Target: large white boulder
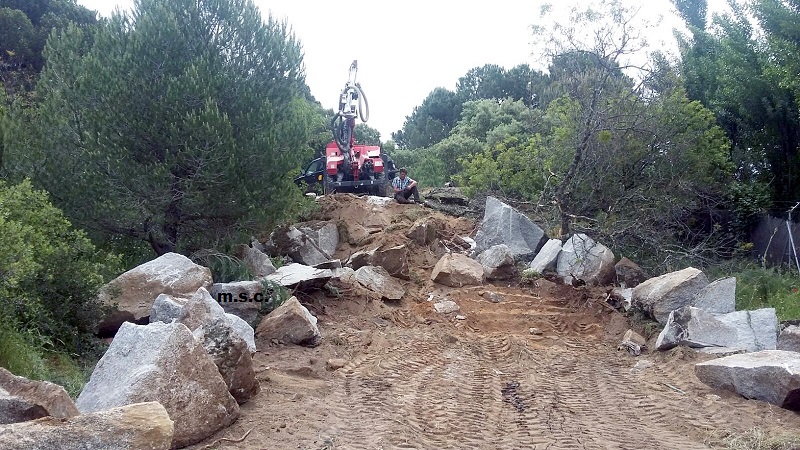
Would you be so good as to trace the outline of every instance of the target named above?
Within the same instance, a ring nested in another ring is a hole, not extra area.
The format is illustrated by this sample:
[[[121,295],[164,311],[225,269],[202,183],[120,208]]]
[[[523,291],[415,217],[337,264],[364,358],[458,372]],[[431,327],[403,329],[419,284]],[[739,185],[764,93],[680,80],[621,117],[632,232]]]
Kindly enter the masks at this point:
[[[508,246],[504,244],[498,244],[487,249],[477,256],[476,260],[483,266],[485,278],[489,280],[499,280],[512,278],[517,275],[517,271],[515,265],[514,257]]]
[[[777,325],[777,318],[773,307],[750,311],[739,311],[731,313],[714,315],[702,309],[690,306],[686,306],[680,309],[671,312],[664,328],[658,336],[656,348],[660,350],[666,350],[679,345],[697,348],[712,347],[724,348],[726,352],[732,349],[740,349],[751,352],[763,350],[772,350],[776,349]]]
[[[203,343],[203,346],[212,359],[230,392],[239,404],[243,404],[260,391],[260,386],[255,377],[252,361],[252,355],[247,343],[239,336],[226,315],[219,315],[208,318],[209,320],[193,332],[194,336]]]
[[[405,244],[388,247],[380,247],[369,253],[369,265],[383,267],[391,276],[406,280],[410,280],[410,270],[408,260],[409,249]]]
[[[484,279],[484,270],[482,265],[478,262],[462,254],[452,253],[447,253],[438,261],[433,270],[431,276],[432,281],[452,287],[458,287],[483,284]]]
[[[256,380],[252,362],[252,353],[247,342],[249,335],[246,329],[235,325],[232,318],[205,289],[201,288],[188,300],[178,321],[188,327],[202,344],[214,362],[234,398],[240,405],[259,392],[259,386]]]
[[[788,351],[800,352],[800,326],[794,325],[789,325],[780,332],[777,344],[777,349]]]
[[[317,319],[294,296],[263,318],[261,322],[256,329],[255,333],[258,346],[262,348],[268,345],[273,339],[281,342],[300,345],[313,346],[318,345],[322,337],[317,326]]]
[[[63,387],[46,381],[36,381],[15,375],[0,366],[0,424],[4,424],[25,421],[47,416],[58,418],[65,418],[74,416],[80,413],[72,400]]]
[[[692,306],[696,295],[709,284],[707,277],[703,272],[692,267],[669,273],[649,279],[634,288],[632,299],[633,306],[639,309],[662,324],[666,323],[671,312],[685,306]]]
[[[188,300],[188,298],[178,297],[166,294],[160,294],[156,299],[152,305],[149,319],[149,323],[158,322],[170,323],[177,320],[181,315]]]
[[[710,347],[732,347],[738,342],[738,332],[736,328],[718,320],[710,313],[698,308],[687,306],[670,313],[665,326],[657,338],[656,349],[661,350],[667,350],[676,346],[686,346],[695,348]]]
[[[252,247],[244,247],[243,264],[254,278],[262,278],[275,272],[275,268],[269,256],[258,248]]]
[[[556,265],[556,271],[565,284],[573,284],[573,280],[581,280],[588,285],[608,285],[612,283],[615,275],[614,261],[615,257],[612,251],[603,245],[595,241],[585,234],[578,233],[572,236],[561,248]]]
[[[539,251],[529,265],[529,269],[540,274],[544,273],[547,270],[555,270],[558,259],[558,256],[562,248],[562,242],[558,239],[549,239]]]
[[[176,253],[168,253],[128,271],[117,277],[102,288],[99,294],[100,301],[107,305],[118,304],[118,309],[112,314],[104,319],[100,326],[100,333],[113,333],[125,321],[140,322],[149,316],[154,302],[161,293],[181,297],[189,297],[201,287],[210,289],[212,282],[212,275],[210,269],[196,264],[186,257]]]
[[[717,388],[731,390],[747,398],[765,401],[795,411],[800,411],[800,353],[778,350],[765,350],[760,352],[733,355],[704,362],[695,365],[695,372],[698,378],[707,385]]]
[[[288,255],[294,262],[312,266],[330,260],[335,252],[339,242],[339,234],[336,224],[332,222],[308,222],[286,228],[282,228],[273,232],[267,244],[267,249],[274,255]]]
[[[242,281],[226,283],[214,283],[210,292],[211,296],[221,305],[225,312],[238,316],[250,324],[256,324],[264,302],[268,300],[267,296],[264,291],[264,282],[255,280],[257,281]]]
[[[735,311],[735,303],[736,281],[735,276],[717,280],[709,284],[697,293],[692,303],[696,307],[700,308],[708,312],[718,314],[727,314]]]
[[[264,278],[266,280],[277,284],[287,288],[296,288],[301,291],[308,289],[318,289],[323,287],[333,276],[333,272],[329,269],[319,269],[301,264],[293,263],[288,265],[280,267],[276,272]]]
[[[509,205],[502,202],[496,198],[489,196],[486,200],[484,217],[475,237],[477,247],[475,251],[478,254],[491,247],[498,244],[504,244],[508,246],[515,260],[528,261],[532,259],[547,239],[545,232],[529,218]]]
[[[0,428],[0,449],[51,450],[80,449],[85,450],[165,450],[173,448],[174,424],[164,406],[156,402],[145,402],[126,405],[67,418],[47,417],[32,421],[18,423]]]
[[[730,347],[746,348],[748,351],[771,350],[776,349],[778,332],[778,321],[775,308],[764,308],[756,310],[752,310],[736,311],[731,313],[715,315],[715,318],[721,322],[737,329],[738,335],[738,341]]]
[[[172,447],[184,447],[200,441],[233,423],[239,417],[239,408],[209,354],[186,326],[181,323],[168,324],[157,322],[145,326],[124,323],[107,351],[97,364],[88,382],[76,401],[77,408],[84,414],[136,403],[156,401],[162,404],[175,424]]]
[[[381,299],[392,301],[400,300],[405,294],[405,290],[400,281],[392,277],[385,268],[373,266],[364,266],[356,270],[354,276],[355,280],[361,285],[366,288],[381,295]]]

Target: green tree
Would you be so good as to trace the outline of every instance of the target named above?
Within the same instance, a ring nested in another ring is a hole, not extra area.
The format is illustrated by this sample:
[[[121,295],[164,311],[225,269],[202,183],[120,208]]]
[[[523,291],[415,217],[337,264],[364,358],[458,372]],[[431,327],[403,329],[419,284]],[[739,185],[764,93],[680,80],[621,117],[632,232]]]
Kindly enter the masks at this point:
[[[421,105],[415,108],[411,116],[407,116],[403,128],[391,135],[399,148],[420,148],[432,146],[448,136],[455,125],[460,119],[465,103],[481,100],[493,100],[497,102],[507,99],[520,100],[527,106],[537,105],[541,99],[548,78],[540,72],[534,71],[526,64],[516,66],[509,70],[493,64],[489,64],[471,69],[463,76],[459,78],[455,92],[442,88],[438,88],[431,92]]]
[[[50,203],[47,194],[33,189],[28,180],[12,186],[0,181],[0,278],[0,313],[5,324],[39,339],[38,345],[78,353],[87,345],[103,310],[96,300],[97,291],[108,278],[119,271],[119,260],[98,251],[82,231],[75,230],[61,212]]]
[[[357,124],[355,128],[354,133],[356,143],[366,145],[372,145],[379,146],[381,145],[380,132],[376,129],[362,123],[363,124]]]
[[[483,100],[468,102],[463,105],[462,118],[453,130],[454,134],[458,134],[471,137],[482,142],[487,142],[492,145],[501,141],[510,135],[532,132],[534,117],[531,111],[521,100],[513,101],[509,99],[504,101],[488,100]]]
[[[791,61],[798,61],[795,50],[790,50],[793,21],[798,15],[782,3],[769,0],[758,0],[751,4],[767,35],[765,42],[756,38],[752,25],[742,9],[734,8],[732,14],[714,16],[712,28],[706,28],[705,2],[675,2],[689,26],[690,36],[679,36],[682,56],[681,71],[689,98],[698,100],[713,112],[732,143],[731,156],[736,166],[737,187],[733,197],[743,199],[752,197],[741,193],[750,192],[757,198],[764,199],[763,192],[767,189],[772,191],[771,200],[760,206],[764,209],[776,204],[782,210],[782,203],[794,200],[800,191],[800,173],[797,169],[799,163],[800,127],[796,96],[791,83],[796,77],[792,75]],[[743,210],[753,211],[753,203],[741,204]],[[732,205],[738,210],[739,202]]]
[[[429,148],[413,149],[399,149],[391,153],[392,157],[398,168],[406,168],[409,172],[409,176],[416,180],[420,183],[420,189],[433,186],[442,186],[447,180],[446,171],[444,161],[439,152],[434,146]]]
[[[503,122],[491,102],[467,104],[453,135],[469,135],[484,142],[483,151],[462,159],[464,171],[459,179],[473,190],[492,190],[533,203],[533,214],[545,222],[560,224],[561,234],[590,230],[605,242],[651,266],[671,267],[678,255],[709,256],[719,242],[714,226],[707,229],[694,223],[701,212],[709,214],[725,200],[725,188],[730,179],[729,142],[710,111],[698,102],[689,100],[674,74],[661,58],[657,71],[640,71],[638,80],[625,74],[633,68],[626,55],[640,48],[635,40],[639,32],[632,28],[632,13],[614,0],[586,10],[574,9],[569,20],[542,31],[542,39],[549,44],[549,85],[539,109],[530,110],[508,101],[509,121]],[[584,44],[581,37],[587,29],[592,39]]]
[[[458,178],[471,192],[499,192],[507,197],[529,200],[537,199],[546,188],[546,184],[552,173],[554,158],[548,156],[547,149],[542,146],[540,134],[529,136],[519,134],[508,137],[500,142],[485,146],[483,151],[461,159],[464,169]]]
[[[96,24],[96,13],[76,4],[75,0],[0,0],[0,77],[8,94],[18,94],[32,89],[35,83],[35,79],[44,64],[43,51],[46,40],[53,29],[61,30],[71,23],[86,27]]]
[[[25,61],[32,61],[34,58],[33,50],[37,47],[39,38],[30,20],[22,11],[8,8],[0,8],[0,41],[2,48],[0,48],[0,59],[7,65],[14,65],[21,64]]]
[[[483,66],[471,69],[463,76],[458,81],[456,88],[456,94],[462,102],[467,101],[473,101],[481,99],[501,99],[507,96],[507,90],[505,85],[505,71],[502,67],[495,64],[488,64]]]
[[[148,243],[157,255],[170,251],[189,252],[218,245],[240,232],[249,232],[280,219],[294,204],[296,191],[289,175],[312,153],[308,136],[317,117],[315,107],[306,101],[301,48],[288,26],[269,17],[265,22],[251,0],[138,0],[131,15],[117,14],[103,23],[92,38],[75,25],[48,42],[45,54],[48,62],[37,90],[43,101],[31,120],[30,134],[38,131],[33,150],[17,144],[11,151],[17,173],[32,173],[35,182],[54,194],[55,201],[78,223],[108,243],[128,238]]]
[[[7,138],[7,134],[10,127],[10,118],[8,117],[7,108],[4,101],[5,97],[5,93],[0,90],[0,170],[3,166],[3,160]]]
[[[463,76],[459,78],[456,89],[456,94],[462,102],[486,99],[502,100],[508,98],[515,100],[522,100],[524,104],[530,106],[534,104],[537,99],[536,89],[540,87],[543,76],[540,72],[534,71],[526,64],[522,64],[507,70],[495,64],[488,64],[483,66],[471,69]]]
[[[392,138],[400,149],[410,149],[428,147],[441,140],[447,136],[457,120],[460,114],[462,102],[454,92],[443,88],[436,88],[425,98],[420,106],[415,107],[411,115],[407,116],[402,129],[392,134]]]
[[[775,0],[753,0],[751,4],[751,9],[756,15],[762,28],[766,32],[770,51],[776,65],[773,69],[779,80],[781,87],[791,89],[800,107],[800,81],[796,75],[800,72],[800,1],[796,0],[779,1]]]

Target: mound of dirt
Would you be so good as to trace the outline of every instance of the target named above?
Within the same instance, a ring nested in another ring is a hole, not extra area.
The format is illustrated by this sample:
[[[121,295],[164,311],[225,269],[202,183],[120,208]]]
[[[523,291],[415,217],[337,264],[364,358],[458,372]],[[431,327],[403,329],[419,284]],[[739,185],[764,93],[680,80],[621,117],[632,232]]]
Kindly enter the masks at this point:
[[[430,273],[443,252],[464,247],[459,237],[475,234],[475,220],[449,216],[420,205],[403,205],[371,197],[337,194],[320,199],[322,219],[337,222],[342,239],[334,257],[345,260],[355,253],[404,245],[408,248],[409,278],[401,281],[407,293],[399,303],[388,303],[356,284],[332,280],[333,288],[297,296],[316,317],[324,340],[314,348],[278,344],[259,349],[253,359],[262,392],[241,407],[241,418],[232,426],[193,448],[357,449],[570,448],[689,449],[719,446],[725,436],[757,427],[784,431],[798,430],[797,414],[757,401],[749,401],[730,393],[711,390],[694,376],[693,363],[711,358],[685,348],[656,354],[646,350],[637,358],[616,348],[628,327],[650,338],[652,334],[605,304],[607,289],[559,285],[543,279],[526,284],[507,282],[455,289],[432,283]],[[421,220],[436,228],[436,241],[423,245],[408,237],[409,230]],[[460,310],[446,314],[437,313],[432,304],[445,299],[455,302]]]

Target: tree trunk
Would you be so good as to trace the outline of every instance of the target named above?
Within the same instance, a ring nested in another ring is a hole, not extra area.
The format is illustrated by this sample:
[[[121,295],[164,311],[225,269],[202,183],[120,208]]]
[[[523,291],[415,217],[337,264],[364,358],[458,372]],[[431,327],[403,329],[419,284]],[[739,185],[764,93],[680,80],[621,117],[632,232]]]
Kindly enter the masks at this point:
[[[180,188],[180,177],[173,176],[171,184],[170,194],[172,199],[164,212],[164,222],[158,233],[150,223],[150,217],[145,221],[144,226],[148,242],[155,253],[159,256],[176,250],[179,236],[179,229],[183,218],[183,214],[181,206],[183,194]]]
[[[571,230],[571,219],[569,214],[569,210],[571,202],[571,194],[570,185],[578,173],[580,166],[589,147],[590,141],[594,131],[594,122],[597,105],[599,101],[600,93],[596,88],[593,93],[589,108],[587,112],[587,116],[584,122],[580,140],[577,145],[573,159],[562,181],[557,188],[554,196],[560,212],[561,218],[561,237],[564,238],[568,236]]]

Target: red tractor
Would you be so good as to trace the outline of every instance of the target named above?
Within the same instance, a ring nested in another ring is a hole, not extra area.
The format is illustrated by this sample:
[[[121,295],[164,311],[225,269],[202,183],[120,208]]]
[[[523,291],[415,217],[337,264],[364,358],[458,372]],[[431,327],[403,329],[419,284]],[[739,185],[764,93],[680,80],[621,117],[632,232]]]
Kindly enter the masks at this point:
[[[348,81],[340,95],[339,110],[330,121],[330,127],[335,139],[326,146],[326,165],[324,179],[324,193],[347,192],[363,193],[384,196],[387,188],[387,175],[379,146],[356,145],[354,134],[357,118],[366,123],[369,117],[369,105],[360,85],[355,81],[357,70],[357,60],[350,65]]]

